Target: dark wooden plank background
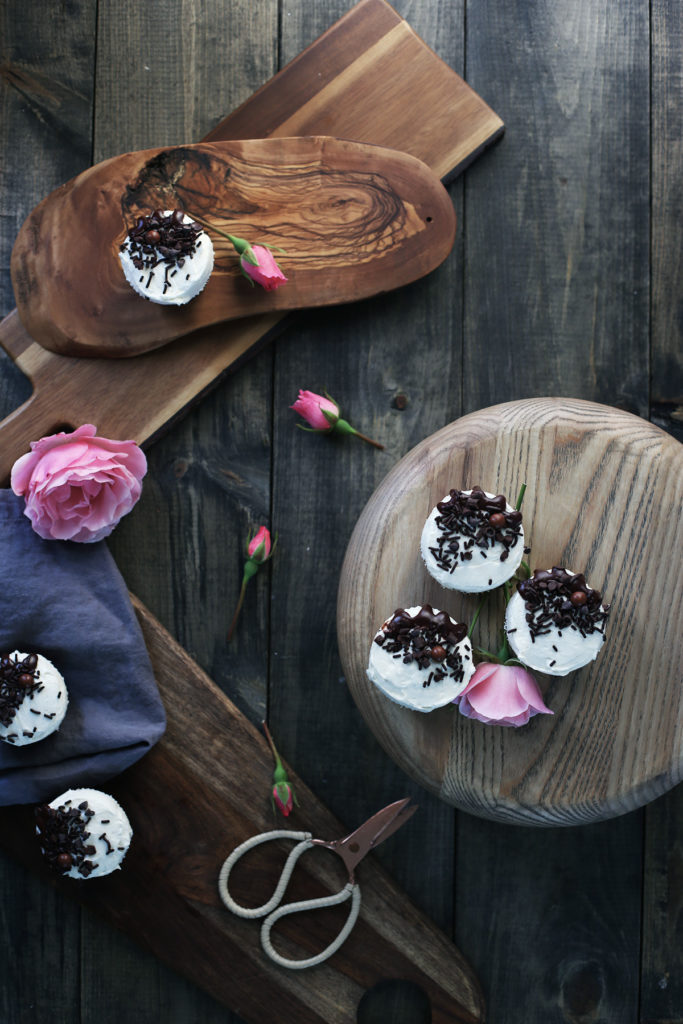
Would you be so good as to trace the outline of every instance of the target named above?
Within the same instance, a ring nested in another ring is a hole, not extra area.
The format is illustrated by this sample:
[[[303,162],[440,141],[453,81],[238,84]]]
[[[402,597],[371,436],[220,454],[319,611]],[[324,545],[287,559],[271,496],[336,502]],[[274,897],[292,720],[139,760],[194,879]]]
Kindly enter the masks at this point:
[[[254,722],[267,715],[283,753],[336,815],[351,825],[390,800],[409,793],[422,805],[418,826],[399,833],[383,861],[416,902],[455,940],[479,973],[493,1024],[683,1022],[683,794],[679,788],[642,811],[586,828],[538,831],[495,825],[453,811],[417,789],[383,754],[353,705],[342,678],[335,637],[335,587],[346,541],[366,500],[393,463],[422,438],[463,413],[501,401],[535,395],[564,395],[601,401],[642,415],[683,439],[683,395],[681,293],[683,18],[679,0],[514,0],[492,5],[452,0],[397,0],[395,6],[432,48],[476,89],[506,122],[506,137],[449,187],[460,221],[455,251],[435,275],[398,293],[344,309],[304,314],[289,331],[220,386],[149,450],[150,469],[141,503],[111,538],[112,550],[129,586]],[[197,140],[351,6],[349,0],[159,0],[144,4],[131,0],[2,0],[1,23],[0,203],[2,314],[13,308],[8,256],[22,219],[47,192],[94,161],[131,149]],[[168,1024],[239,1024],[239,1019],[119,935],[0,856],[0,1024],[116,1024],[125,1018]],[[299,387],[331,391],[357,426],[384,441],[387,450],[303,434],[289,409]],[[224,637],[242,572],[242,540],[263,521],[280,534],[277,558],[251,585],[239,628],[229,648]],[[5,415],[27,395],[27,382],[5,358],[0,364],[0,414]]]

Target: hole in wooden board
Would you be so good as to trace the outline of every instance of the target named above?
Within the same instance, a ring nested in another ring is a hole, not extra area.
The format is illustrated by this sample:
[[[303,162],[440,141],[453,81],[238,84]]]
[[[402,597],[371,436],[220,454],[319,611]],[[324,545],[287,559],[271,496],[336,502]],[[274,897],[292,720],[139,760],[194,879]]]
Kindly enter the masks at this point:
[[[426,223],[431,223],[433,220],[434,219],[430,216],[427,216],[426,219]]]
[[[356,1018],[357,1024],[422,1024],[431,1024],[432,1016],[430,999],[422,988],[415,983],[402,979],[384,979],[365,992],[359,1003]]]

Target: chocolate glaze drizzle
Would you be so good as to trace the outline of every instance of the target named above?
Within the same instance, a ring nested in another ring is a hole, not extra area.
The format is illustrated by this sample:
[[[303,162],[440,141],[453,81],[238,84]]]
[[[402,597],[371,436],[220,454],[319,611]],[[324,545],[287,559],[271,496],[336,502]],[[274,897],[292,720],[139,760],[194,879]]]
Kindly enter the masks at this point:
[[[50,867],[62,875],[75,866],[83,877],[87,877],[98,865],[87,859],[96,853],[96,847],[85,842],[88,836],[88,823],[95,813],[89,806],[86,799],[75,808],[69,800],[57,808],[52,808],[47,804],[40,805],[35,811],[36,822],[40,832],[41,849]],[[106,851],[108,855],[113,851],[113,847]]]
[[[120,247],[121,251],[128,249],[132,261],[135,267],[142,272],[149,272],[145,285],[148,289],[154,274],[154,269],[160,264],[164,264],[164,294],[170,285],[169,276],[174,276],[177,269],[183,267],[186,258],[191,258],[201,243],[198,239],[203,229],[195,222],[186,223],[184,219],[185,215],[182,210],[177,209],[167,214],[160,210],[156,210],[146,216],[138,218],[134,227],[130,229],[126,240]]]
[[[39,673],[36,671],[38,662],[37,654],[27,654],[23,660],[12,659],[11,653],[1,653],[0,658],[0,724],[6,727],[10,725],[23,701],[36,691],[40,685]]]
[[[427,673],[427,677],[423,682],[423,687],[428,687],[433,682],[439,682],[449,677],[461,683],[464,677],[463,660],[458,646],[467,636],[467,625],[453,622],[446,612],[435,612],[430,605],[423,605],[413,617],[406,610],[398,608],[375,637],[375,642],[395,658],[401,658],[404,664],[415,663],[420,670]],[[467,653],[471,649],[469,645],[463,645]]]
[[[554,567],[550,570],[536,569],[530,578],[517,584],[517,590],[525,603],[527,621],[532,640],[539,636],[550,633],[552,628],[578,630],[583,637],[596,632],[603,633],[610,606],[602,604],[601,594],[586,585],[584,574],[572,574],[562,567]]]
[[[453,572],[459,564],[471,560],[473,548],[478,547],[484,554],[497,543],[504,547],[499,560],[505,561],[521,536],[522,515],[518,510],[506,511],[507,501],[503,494],[489,499],[480,487],[476,486],[469,492],[452,489],[447,499],[437,503],[438,514],[435,520],[439,533],[437,544],[429,549],[439,567],[446,572]]]

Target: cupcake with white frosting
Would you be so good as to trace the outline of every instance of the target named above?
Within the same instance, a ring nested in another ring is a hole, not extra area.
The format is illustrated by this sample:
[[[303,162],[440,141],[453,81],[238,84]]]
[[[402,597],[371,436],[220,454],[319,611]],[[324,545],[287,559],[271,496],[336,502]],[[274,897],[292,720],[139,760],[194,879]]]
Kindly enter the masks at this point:
[[[510,506],[503,495],[494,495],[484,491],[478,486],[469,490],[452,490],[434,508],[425,522],[421,537],[421,554],[429,573],[442,587],[468,593],[479,593],[494,589],[512,577],[521,563],[524,552],[524,536],[521,513]]]
[[[467,627],[455,621],[445,612],[424,605],[397,610],[383,624],[374,637],[370,652],[367,676],[389,699],[405,707],[424,712],[432,711],[449,703],[462,692],[473,674],[472,646],[467,634]]]
[[[87,788],[79,788],[67,791],[48,804],[40,805],[35,811],[36,829],[42,852],[51,868],[58,873],[76,879],[101,877],[119,869],[129,847],[133,832],[125,812],[113,797],[98,790]]]
[[[536,569],[530,578],[520,582],[506,609],[505,627],[509,644],[518,659],[530,668],[554,676],[564,676],[586,665],[596,658],[605,641],[605,627],[610,607],[602,603],[601,594],[587,585],[583,574],[575,574],[562,566],[550,569]]]
[[[68,706],[68,692],[63,676],[49,660],[40,654],[15,651],[0,654],[0,740],[16,746],[23,746],[41,741],[53,733],[60,727]]]
[[[211,240],[206,232],[182,210],[165,211],[157,210],[139,218],[120,247],[119,256],[126,280],[138,294],[158,304],[179,306],[188,303],[203,290],[213,270],[214,252]]]

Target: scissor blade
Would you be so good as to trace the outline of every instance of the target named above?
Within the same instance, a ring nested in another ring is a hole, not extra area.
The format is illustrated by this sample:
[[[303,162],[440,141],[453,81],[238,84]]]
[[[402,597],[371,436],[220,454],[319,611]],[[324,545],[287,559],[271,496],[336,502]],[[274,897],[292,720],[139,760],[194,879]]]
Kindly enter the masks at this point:
[[[337,850],[342,856],[349,871],[352,871],[364,856],[399,829],[414,813],[417,809],[417,805],[407,806],[411,803],[409,797],[391,804],[379,811],[338,844]]]

